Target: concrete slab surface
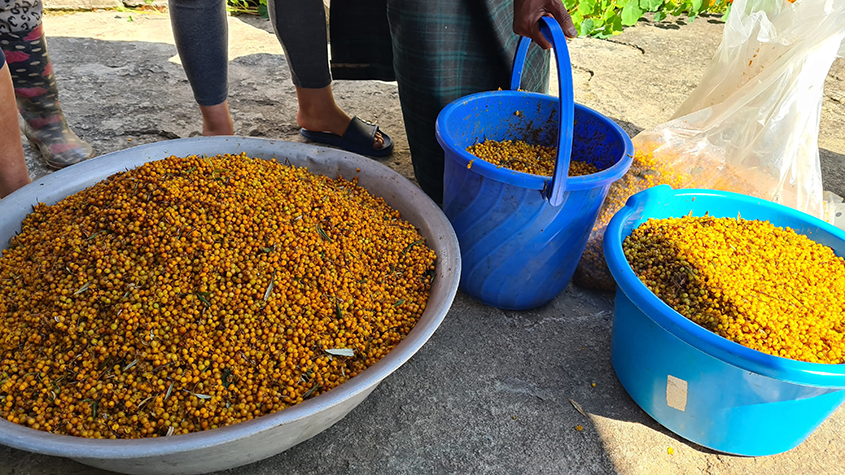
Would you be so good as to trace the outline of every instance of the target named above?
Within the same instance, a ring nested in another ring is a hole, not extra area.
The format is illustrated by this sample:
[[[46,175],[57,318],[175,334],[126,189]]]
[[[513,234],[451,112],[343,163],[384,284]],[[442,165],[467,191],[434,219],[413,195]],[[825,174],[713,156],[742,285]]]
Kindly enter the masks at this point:
[[[753,458],[718,454],[686,441],[662,428],[635,404],[616,379],[609,356],[613,295],[569,287],[554,302],[532,311],[508,312],[484,306],[459,293],[444,323],[425,347],[409,362],[382,383],[368,399],[341,422],[312,439],[268,460],[223,472],[230,474],[510,473],[637,474],[845,474],[845,409],[841,408],[799,447],[781,455]],[[45,16],[45,27],[66,114],[72,127],[101,153],[171,138],[199,135],[200,115],[176,55],[167,15],[103,11]],[[609,40],[576,38],[570,46],[575,78],[576,100],[616,120],[631,134],[666,121],[698,82],[721,39],[722,23],[716,18],[700,18],[691,23],[673,19],[657,24],[645,21]],[[301,141],[295,121],[296,101],[285,59],[267,21],[252,17],[230,18],[230,102],[237,134]],[[337,81],[334,86],[338,102],[348,112],[379,123],[396,141],[396,153],[383,163],[413,179],[395,83]],[[826,83],[820,142],[825,188],[845,196],[845,61],[836,61]],[[0,447],[0,475],[105,473],[71,461]],[[27,160],[34,179],[49,173],[38,156],[27,148]],[[570,399],[583,406],[586,417],[574,409]]]

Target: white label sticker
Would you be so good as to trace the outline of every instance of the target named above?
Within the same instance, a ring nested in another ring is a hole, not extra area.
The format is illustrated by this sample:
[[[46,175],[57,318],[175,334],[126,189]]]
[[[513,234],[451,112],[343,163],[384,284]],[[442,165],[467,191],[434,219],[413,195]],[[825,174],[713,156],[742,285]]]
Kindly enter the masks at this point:
[[[671,375],[667,375],[666,398],[667,406],[677,409],[681,411],[685,411],[687,400],[687,394],[688,386],[687,381],[678,378]]]

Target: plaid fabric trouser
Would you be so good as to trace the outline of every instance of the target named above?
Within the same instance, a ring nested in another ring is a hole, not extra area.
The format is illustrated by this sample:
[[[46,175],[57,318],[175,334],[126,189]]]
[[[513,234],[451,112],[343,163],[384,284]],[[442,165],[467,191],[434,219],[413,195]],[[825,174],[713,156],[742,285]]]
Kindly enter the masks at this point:
[[[389,37],[392,42],[392,60],[416,179],[424,191],[438,203],[442,202],[444,154],[435,137],[435,121],[441,109],[455,99],[472,93],[508,88],[515,53],[519,37],[512,32],[513,0],[386,0],[387,18],[389,22]],[[372,31],[371,49],[375,58],[367,65],[374,70],[373,64],[384,58],[382,43],[388,39],[378,26],[383,16],[385,0],[346,0],[332,5],[332,63],[365,63],[366,50],[358,46],[351,61],[348,46],[345,54],[343,42],[348,37],[363,45],[362,37]],[[522,90],[546,92],[548,86],[549,54],[534,45],[529,52],[523,76]],[[354,5],[357,15],[335,15],[335,9],[343,4]],[[369,19],[363,32],[361,23],[343,25],[344,17],[351,19],[365,17]],[[367,79],[343,75],[342,71],[332,68],[336,79]]]

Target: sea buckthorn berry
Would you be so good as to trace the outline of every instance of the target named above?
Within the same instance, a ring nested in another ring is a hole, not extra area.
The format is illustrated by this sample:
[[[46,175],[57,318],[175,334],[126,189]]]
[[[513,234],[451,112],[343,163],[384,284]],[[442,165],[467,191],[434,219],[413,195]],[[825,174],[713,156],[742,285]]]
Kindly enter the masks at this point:
[[[654,186],[668,185],[675,189],[690,188],[706,188],[748,194],[754,194],[756,190],[745,180],[729,169],[721,171],[717,174],[707,174],[708,170],[717,168],[718,164],[713,162],[711,158],[703,154],[699,156],[680,154],[664,143],[636,143],[636,151],[629,171],[622,177],[611,184],[589,238],[580,262],[573,277],[573,282],[581,286],[611,290],[615,289],[616,284],[607,266],[603,251],[603,239],[606,228],[613,216],[625,206],[629,197]]]
[[[498,167],[507,168],[516,171],[549,177],[553,175],[556,163],[556,147],[529,144],[523,141],[498,141],[488,140],[466,148],[469,153],[494,164]],[[596,173],[600,170],[593,164],[576,160],[570,160],[569,176],[581,176]]]
[[[712,332],[750,348],[772,355],[813,363],[842,364],[845,358],[845,260],[835,255],[832,249],[817,243],[789,228],[779,228],[768,222],[744,219],[684,216],[680,218],[650,219],[634,230],[623,242],[623,250],[636,275],[654,294],[679,313]]]
[[[338,386],[381,359],[405,337],[421,317],[429,295],[436,257],[416,229],[383,201],[351,181],[315,175],[305,169],[239,155],[171,157],[120,173],[51,206],[37,204],[0,258],[0,418],[59,434],[101,438],[158,437],[222,427],[278,411]]]

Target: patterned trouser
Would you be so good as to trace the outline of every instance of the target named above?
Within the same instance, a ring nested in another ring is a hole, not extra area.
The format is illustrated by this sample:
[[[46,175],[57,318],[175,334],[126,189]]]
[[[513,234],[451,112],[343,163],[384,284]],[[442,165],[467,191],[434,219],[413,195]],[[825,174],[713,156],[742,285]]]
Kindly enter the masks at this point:
[[[14,33],[28,31],[32,30],[40,25],[43,11],[42,0],[0,0],[0,33]]]

